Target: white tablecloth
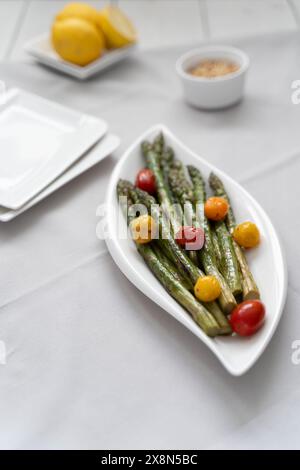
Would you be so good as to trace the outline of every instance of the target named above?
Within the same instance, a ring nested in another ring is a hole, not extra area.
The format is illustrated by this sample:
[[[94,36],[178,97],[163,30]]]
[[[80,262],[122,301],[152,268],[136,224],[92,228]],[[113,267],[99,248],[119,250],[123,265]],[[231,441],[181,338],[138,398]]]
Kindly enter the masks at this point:
[[[142,53],[83,84],[33,64],[0,64],[0,78],[10,86],[19,86],[70,106],[105,118],[122,140],[121,150],[84,175],[10,223],[0,225],[0,340],[5,342],[7,350],[7,365],[0,365],[0,448],[7,448],[254,448],[299,447],[300,415],[300,367],[292,364],[292,342],[300,337],[300,252],[299,247],[300,221],[300,106],[291,103],[291,82],[300,78],[300,35],[289,35],[234,41],[249,53],[251,61],[246,98],[240,105],[226,111],[201,112],[186,106],[182,100],[180,87],[174,72],[174,61],[183,50],[175,49]],[[157,122],[164,122],[187,144],[241,182],[258,200],[270,215],[283,240],[289,268],[288,298],[283,318],[269,347],[255,366],[242,378],[231,377],[200,341],[133,287],[121,273],[106,251],[105,243],[96,238],[96,208],[104,199],[108,179],[116,160],[137,135]]]

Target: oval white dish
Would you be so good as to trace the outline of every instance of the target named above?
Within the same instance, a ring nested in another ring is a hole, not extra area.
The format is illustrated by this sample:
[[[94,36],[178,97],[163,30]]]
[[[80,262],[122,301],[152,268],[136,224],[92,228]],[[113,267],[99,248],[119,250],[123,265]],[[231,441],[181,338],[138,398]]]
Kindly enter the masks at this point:
[[[175,137],[164,125],[159,124],[150,129],[135,141],[125,153],[115,168],[111,177],[107,193],[107,237],[106,241],[109,251],[119,268],[136,287],[196,335],[217,357],[230,374],[240,376],[250,369],[262,354],[273,335],[280,319],[286,298],[287,286],[287,271],[283,252],[276,232],[269,218],[255,199],[229,176],[222,172],[190,150]],[[119,230],[126,231],[126,224],[125,219],[121,217],[117,224],[118,203],[116,193],[116,186],[119,178],[127,179],[133,182],[136,174],[145,164],[140,151],[140,143],[146,139],[152,140],[161,130],[164,134],[167,144],[172,146],[176,153],[185,164],[193,164],[197,166],[206,178],[212,170],[221,177],[228,191],[238,221],[252,220],[259,226],[262,237],[262,242],[259,248],[253,250],[247,254],[250,266],[261,292],[262,299],[266,306],[266,318],[265,325],[257,334],[250,338],[232,337],[219,337],[212,339],[206,336],[189,315],[164,289],[146,265],[136,249],[132,240],[120,237]]]

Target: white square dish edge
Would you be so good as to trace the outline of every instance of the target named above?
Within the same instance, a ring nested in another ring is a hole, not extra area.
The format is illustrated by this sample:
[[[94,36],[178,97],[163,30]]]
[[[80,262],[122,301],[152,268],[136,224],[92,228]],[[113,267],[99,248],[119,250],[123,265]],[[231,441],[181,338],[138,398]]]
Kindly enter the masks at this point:
[[[17,209],[23,205],[67,168],[100,139],[107,132],[107,123],[93,116],[84,114],[20,89],[12,89],[7,92],[0,106],[0,140],[4,157],[1,162],[0,195],[0,205],[13,209]]]
[[[0,222],[8,222],[29,209],[43,200],[57,190],[83,173],[88,170],[108,156],[112,154],[118,147],[120,143],[119,137],[113,134],[108,134],[85,155],[76,162],[67,170],[35,197],[19,209],[15,210],[10,210],[0,206]]]
[[[35,59],[44,65],[52,68],[81,80],[84,80],[100,72],[125,59],[133,53],[137,46],[135,44],[107,52],[102,57],[83,67],[63,60],[58,55],[53,49],[48,34],[44,34],[32,39],[24,46],[24,50]]]

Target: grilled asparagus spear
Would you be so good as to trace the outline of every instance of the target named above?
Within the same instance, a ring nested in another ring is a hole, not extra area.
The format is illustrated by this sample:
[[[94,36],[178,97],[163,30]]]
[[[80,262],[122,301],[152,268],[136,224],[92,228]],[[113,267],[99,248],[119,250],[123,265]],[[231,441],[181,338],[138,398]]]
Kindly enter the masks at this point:
[[[160,162],[160,166],[163,176],[165,186],[167,189],[169,198],[174,205],[178,202],[174,197],[169,186],[168,175],[169,175],[170,167],[174,159],[174,154],[173,150],[169,147],[166,147],[163,151],[161,155]],[[179,220],[181,220],[180,215],[181,214],[177,214],[179,215]]]
[[[219,280],[222,286],[222,280],[224,276],[228,286],[234,296],[241,293],[242,289],[238,265],[235,253],[232,245],[231,238],[227,231],[225,224],[222,221],[216,224],[215,228],[218,239],[218,244],[221,254],[220,268],[223,275]],[[209,223],[204,212],[204,206],[206,198],[205,184],[199,169],[189,165],[188,170],[193,183],[196,197],[196,205],[197,217],[205,232],[206,238],[206,249],[202,251],[203,264],[207,263],[206,257],[208,257],[209,264],[208,265],[210,269],[212,260],[215,270],[217,266],[217,262],[214,253],[214,244]],[[215,275],[218,276],[218,268]]]
[[[259,299],[260,295],[259,290],[256,284],[247,262],[243,248],[241,248],[233,239],[233,246],[239,265],[242,277],[242,281],[243,299],[246,300],[255,299]],[[229,205],[229,210],[226,219],[226,223],[228,230],[232,233],[236,225],[236,221],[230,201],[229,197],[223,184],[219,177],[217,177],[214,173],[210,173],[209,182],[212,189],[217,196],[222,197],[228,201]]]
[[[153,250],[155,254],[161,261],[165,266],[173,275],[187,290],[191,290],[191,283],[186,281],[188,280],[177,270],[172,262],[169,258],[161,248],[157,242],[151,242],[151,247]]]
[[[221,257],[222,257],[220,249],[217,235],[215,231],[210,229],[211,236],[213,245],[214,253],[216,261],[216,264],[219,270],[221,263]]]
[[[222,292],[219,298],[219,301],[223,311],[228,314],[236,305],[236,301],[226,281],[218,269],[210,227],[209,223],[204,213],[204,206],[206,198],[205,184],[201,174],[198,169],[190,165],[188,165],[188,171],[193,185],[196,216],[196,223],[205,231],[205,245],[199,253],[200,258],[206,274],[215,276],[218,280],[221,286]]]
[[[196,322],[203,330],[207,335],[213,337],[221,333],[220,327],[212,315],[203,305],[199,303],[191,293],[186,289],[182,285],[170,272],[154,253],[150,246],[146,245],[138,245],[138,250],[151,270],[171,296],[191,314]]]
[[[205,307],[197,301],[191,293],[186,289],[182,285],[170,272],[155,254],[151,247],[148,245],[140,245],[136,244],[139,252],[151,270],[171,296],[191,314],[195,321],[203,330],[208,336],[215,336],[221,332],[221,330],[215,319]],[[117,186],[117,193],[118,197],[123,196],[127,196],[127,221],[129,224],[131,220],[128,209],[128,207],[135,202],[130,198],[130,188],[126,181],[120,180]]]
[[[181,205],[183,211],[184,217],[184,223],[190,226],[194,226],[195,218],[193,207],[193,190],[191,185],[187,179],[184,172],[184,168],[181,162],[175,161],[171,166],[169,170],[169,177],[168,179],[171,190],[174,197]],[[192,250],[188,251],[189,256],[195,265],[198,265],[198,261],[197,252]]]
[[[165,189],[167,193],[168,197],[172,203],[174,202],[172,198],[171,192],[168,183],[167,175],[169,170],[169,166],[174,157],[174,151],[169,147],[165,147],[165,143],[163,133],[159,133],[154,140],[152,146],[153,151],[157,154],[157,162],[161,169],[164,182]]]
[[[181,226],[178,215],[174,209],[173,202],[170,195],[168,188],[165,183],[164,178],[162,171],[160,167],[160,155],[154,148],[150,143],[146,141],[142,143],[142,152],[146,160],[148,166],[152,171],[155,177],[157,194],[158,200],[161,205],[162,209],[164,213],[167,217],[171,224],[174,235],[178,232]]]
[[[221,253],[221,259],[220,268],[234,296],[239,296],[242,292],[242,286],[240,273],[238,261],[235,252],[233,245],[233,241],[231,236],[227,229],[226,224],[222,221],[216,222],[214,228],[216,232]]]
[[[202,303],[213,316],[217,322],[220,328],[219,335],[224,335],[231,334],[232,330],[230,325],[227,319],[222,312],[216,302],[211,302],[207,303]],[[156,255],[168,270],[177,280],[184,287],[188,290],[190,290],[188,285],[185,280],[176,269],[174,265],[167,257],[164,253],[159,247],[159,245],[152,242],[151,246],[153,250]]]
[[[160,132],[156,137],[153,142],[153,147],[154,151],[158,153],[160,155],[162,155],[164,151],[165,145],[164,137],[162,132]]]
[[[151,213],[155,220],[159,222],[160,235],[162,236],[158,242],[159,246],[167,255],[174,265],[175,268],[185,280],[186,278],[192,291],[195,284],[199,277],[203,277],[204,273],[199,268],[194,265],[184,251],[177,244],[165,226],[164,218],[161,215],[159,209],[155,203],[155,199],[147,193],[136,188],[127,182],[131,198],[135,203],[143,203]],[[210,311],[217,320],[219,325],[221,326],[220,334],[227,334],[230,332],[228,323],[216,302],[211,302],[203,304]],[[126,184],[124,180],[122,184]]]
[[[172,261],[180,272],[188,276],[193,286],[199,277],[203,275],[202,271],[195,265],[192,262],[184,250],[181,249],[175,241],[169,230],[165,220],[154,198],[147,193],[137,188],[132,188],[130,194],[135,203],[143,203],[151,213],[153,217],[159,224],[160,237],[159,244],[163,250],[165,250],[172,257]]]
[[[175,206],[174,203],[180,202],[176,196],[173,197],[169,187],[168,176],[170,169],[170,164],[174,157],[173,149],[167,148],[165,151],[161,142],[164,136],[160,135],[155,140],[152,146],[147,142],[142,143],[142,150],[147,162],[148,167],[153,171],[156,181],[158,198],[164,212],[170,221],[171,223],[174,235],[181,229],[182,214],[181,207]],[[197,265],[197,258],[196,253],[192,251],[188,253],[192,261]]]
[[[176,265],[176,268],[181,278],[184,279],[186,285],[188,289],[189,290],[193,292],[194,288],[193,282],[192,282],[190,277],[186,271],[179,265],[178,267],[178,263],[175,262],[175,258],[170,245],[162,242],[163,241],[159,239],[158,244],[160,248],[163,252],[168,260],[172,263]]]

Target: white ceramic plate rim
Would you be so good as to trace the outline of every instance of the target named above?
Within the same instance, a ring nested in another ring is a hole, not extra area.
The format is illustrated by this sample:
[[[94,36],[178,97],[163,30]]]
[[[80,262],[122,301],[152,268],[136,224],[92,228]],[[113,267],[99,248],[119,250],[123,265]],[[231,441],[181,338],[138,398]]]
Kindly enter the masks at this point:
[[[184,321],[181,314],[184,310],[179,304],[167,294],[158,292],[155,288],[155,283],[146,282],[139,271],[129,261],[121,247],[116,231],[115,215],[114,211],[108,211],[107,226],[107,237],[106,241],[108,249],[110,253],[117,265],[129,280],[140,290],[151,299],[183,324],[207,345],[220,361],[228,372],[235,376],[240,376],[247,372],[254,364],[262,354],[269,343],[276,329],[281,317],[286,298],[287,288],[287,270],[285,258],[278,236],[268,216],[255,199],[235,181],[229,176],[212,165],[204,159],[188,148],[178,139],[174,135],[164,124],[157,124],[148,130],[132,144],[122,157],[116,166],[111,177],[108,188],[106,201],[108,209],[116,204],[116,186],[119,178],[122,177],[122,169],[125,163],[132,153],[141,142],[156,133],[162,131],[168,138],[172,140],[186,152],[213,171],[217,172],[220,177],[224,177],[241,192],[245,195],[268,226],[272,239],[275,244],[281,267],[281,274],[282,280],[279,304],[271,326],[268,330],[262,345],[257,349],[256,354],[251,357],[249,361],[240,366],[236,367],[232,363],[228,362],[217,346],[217,340],[209,338],[205,334],[190,318],[187,313]],[[153,275],[153,281],[156,281]]]
[[[70,75],[78,79],[84,80],[102,71],[126,58],[133,53],[137,46],[136,43],[122,48],[113,50],[106,53],[103,56],[87,65],[82,67],[75,64],[72,64],[60,58],[52,48],[51,53],[47,53],[41,48],[40,44],[47,41],[50,46],[51,43],[49,34],[45,33],[32,39],[24,45],[24,49],[27,53],[40,62],[45,65]]]
[[[0,205],[16,210],[21,207],[64,171],[99,140],[104,136],[107,130],[107,125],[104,120],[76,111],[57,103],[21,89],[15,88],[10,90],[6,94],[6,102],[12,102],[16,99],[23,96],[28,100],[32,99],[34,103],[39,103],[40,109],[45,116],[47,116],[47,110],[58,113],[63,112],[73,116],[77,122],[76,129],[71,133],[66,135],[62,143],[57,151],[45,164],[38,167],[16,185],[6,190],[0,190]]]
[[[88,154],[84,155],[67,170],[35,197],[26,204],[17,210],[8,210],[4,212],[0,212],[0,222],[8,222],[40,202],[63,186],[94,166],[114,152],[118,147],[120,143],[119,137],[113,134],[108,133],[93,148],[89,150]]]

